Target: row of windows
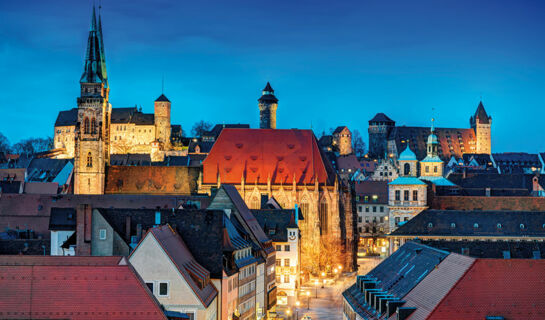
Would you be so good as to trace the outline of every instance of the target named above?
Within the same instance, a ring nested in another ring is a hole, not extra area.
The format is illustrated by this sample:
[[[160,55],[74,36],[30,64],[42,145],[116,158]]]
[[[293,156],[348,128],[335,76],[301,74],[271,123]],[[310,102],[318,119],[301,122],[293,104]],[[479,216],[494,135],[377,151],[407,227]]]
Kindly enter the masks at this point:
[[[290,267],[290,260],[291,259],[287,258],[285,259],[284,260],[284,266],[286,267]],[[276,265],[277,267],[281,267],[282,265],[282,259],[276,259]]]
[[[244,279],[250,276],[255,274],[255,265],[252,265],[246,268],[242,269],[239,275],[240,280]]]
[[[282,251],[282,245],[276,245],[276,251]],[[290,251],[290,245],[284,245],[284,251]]]
[[[378,232],[377,231],[376,227],[369,228],[371,227],[367,226],[365,228],[365,233],[370,233],[372,229],[373,234],[374,233]],[[363,232],[363,228],[362,227],[358,227],[358,232],[361,233]],[[379,230],[380,232],[384,232],[384,227],[380,227]]]
[[[250,248],[246,248],[246,249],[236,251],[235,254],[235,258],[236,260],[245,258],[251,255],[251,250]]]
[[[252,292],[255,291],[255,281],[252,281],[248,283],[239,288],[239,298]]]
[[[376,206],[372,206],[372,212],[377,212],[377,207],[378,207],[379,212],[384,212],[384,206]],[[363,211],[364,206],[358,206],[358,212],[360,213],[364,212]],[[370,208],[369,206],[365,206],[365,212],[370,212]]]
[[[410,201],[410,191],[408,190],[404,190],[403,196],[403,200],[406,201]],[[413,190],[412,195],[412,201],[418,201],[418,190]],[[395,193],[395,200],[397,201],[401,201],[401,192],[400,190],[396,190]]]
[[[243,314],[249,310],[254,307],[254,299],[251,299],[241,304],[240,309],[240,313]]]
[[[385,217],[378,217],[374,216],[372,217],[368,216],[364,216],[362,219],[361,215],[359,218],[358,216],[358,222],[361,223],[362,223],[364,217],[366,223],[369,223],[371,220],[376,223],[376,222],[380,221],[380,223],[383,223],[385,221]]]
[[[291,279],[290,280],[290,275],[286,275],[280,276],[282,275],[277,275],[276,278],[276,282],[279,283],[289,283]],[[283,278],[284,281],[282,281],[282,276]]]
[[[167,281],[152,281],[150,282],[146,282],[146,284],[152,293],[159,297],[168,297],[169,295],[169,282]]]
[[[378,195],[372,195],[371,198],[372,202],[377,202],[378,200]],[[367,203],[368,201],[369,203],[369,196],[363,196],[363,201]],[[361,197],[357,195],[356,197],[356,201],[360,201]]]

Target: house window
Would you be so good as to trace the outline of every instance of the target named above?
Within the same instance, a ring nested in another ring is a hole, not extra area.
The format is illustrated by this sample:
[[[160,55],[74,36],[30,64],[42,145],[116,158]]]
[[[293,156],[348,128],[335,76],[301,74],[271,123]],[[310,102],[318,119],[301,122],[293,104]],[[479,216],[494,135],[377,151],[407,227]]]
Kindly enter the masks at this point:
[[[93,165],[92,153],[90,151],[87,156],[87,167],[91,168]]]
[[[290,281],[290,276],[288,275],[284,275],[284,283],[289,283]]]
[[[400,201],[400,190],[396,190],[395,193],[395,199],[396,201]]]
[[[365,212],[369,212],[369,207],[367,207],[369,206],[365,207]]]
[[[428,173],[429,173],[429,166],[425,166],[425,172]]]
[[[277,283],[281,283],[281,275],[276,275],[276,281]]]
[[[146,282],[146,285],[149,289],[152,294],[154,291],[154,283],[152,282]]]
[[[276,259],[276,265],[277,267],[281,267],[282,266],[281,259]]]
[[[106,229],[100,229],[99,232],[99,236],[100,240],[106,240]]]
[[[284,259],[284,265],[287,267],[291,266],[290,265],[290,259]]]
[[[168,282],[160,282],[159,285],[159,296],[161,297],[168,296],[169,294],[169,286]]]
[[[409,201],[409,190],[404,190],[404,201]]]
[[[438,171],[438,170],[437,166],[434,166],[434,173],[437,173]]]
[[[384,212],[384,206],[380,206],[380,212]]]
[[[358,211],[360,214],[363,210],[362,211],[363,207],[362,206],[358,206]]]
[[[290,251],[290,245],[285,245],[284,247],[284,251]]]
[[[384,223],[384,217],[380,217],[380,223]]]
[[[410,165],[409,163],[405,163],[404,166],[404,175],[410,175]]]
[[[418,190],[413,190],[413,201],[418,201]]]
[[[372,207],[373,212],[377,212],[377,207],[375,206]]]
[[[362,221],[362,217],[360,217],[362,216],[358,217],[358,222],[361,223]]]
[[[276,245],[276,251],[281,251],[282,247],[281,245]]]
[[[400,217],[395,217],[395,224],[398,225],[399,225],[400,221]]]

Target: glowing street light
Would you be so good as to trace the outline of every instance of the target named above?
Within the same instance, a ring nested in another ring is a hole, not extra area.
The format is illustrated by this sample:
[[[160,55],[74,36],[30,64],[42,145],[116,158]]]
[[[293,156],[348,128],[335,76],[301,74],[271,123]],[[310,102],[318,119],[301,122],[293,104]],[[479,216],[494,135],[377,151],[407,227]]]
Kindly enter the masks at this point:
[[[309,305],[310,295],[310,291],[306,291],[307,299],[307,310],[309,310]]]
[[[300,305],[300,301],[296,301],[296,310],[295,308],[296,312],[296,318],[294,319],[298,320],[298,308]]]
[[[317,299],[317,291],[319,282],[316,278],[315,282],[316,296]]]

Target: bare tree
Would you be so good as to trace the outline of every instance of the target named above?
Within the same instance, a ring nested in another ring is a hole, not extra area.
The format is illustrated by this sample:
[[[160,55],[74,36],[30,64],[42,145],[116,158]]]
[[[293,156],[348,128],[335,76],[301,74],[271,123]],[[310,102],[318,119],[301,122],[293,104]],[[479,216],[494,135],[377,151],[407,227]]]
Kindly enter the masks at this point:
[[[17,143],[12,146],[12,151],[15,153],[32,155],[33,154],[50,150],[53,146],[53,140],[50,136],[46,138],[31,138],[23,140]]]
[[[10,144],[8,139],[1,133],[0,134],[0,153],[9,153],[11,148],[10,149]]]
[[[212,126],[209,122],[206,122],[202,120],[193,125],[191,132],[193,136],[197,137],[201,137],[205,132],[210,130]]]
[[[357,130],[353,130],[352,135],[353,153],[358,157],[360,157],[364,156],[365,152],[365,143],[359,131]]]

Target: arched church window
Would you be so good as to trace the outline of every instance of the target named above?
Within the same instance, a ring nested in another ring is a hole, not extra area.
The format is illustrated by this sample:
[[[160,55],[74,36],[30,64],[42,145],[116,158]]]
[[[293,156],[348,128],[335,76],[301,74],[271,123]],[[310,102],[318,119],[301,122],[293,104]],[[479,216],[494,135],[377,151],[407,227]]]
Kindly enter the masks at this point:
[[[92,134],[96,134],[97,132],[97,125],[96,120],[94,117],[91,122],[91,132]]]
[[[87,156],[87,167],[91,168],[93,166],[92,161],[93,163],[92,154],[90,151]]]
[[[410,175],[410,165],[409,163],[405,163],[404,166],[404,175]]]
[[[84,120],[84,132],[85,134],[89,134],[90,132],[90,123],[88,118],[86,117]]]
[[[327,202],[324,201],[320,203],[319,210],[320,230],[321,235],[323,235],[327,234],[328,228],[328,206]]]

